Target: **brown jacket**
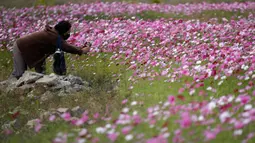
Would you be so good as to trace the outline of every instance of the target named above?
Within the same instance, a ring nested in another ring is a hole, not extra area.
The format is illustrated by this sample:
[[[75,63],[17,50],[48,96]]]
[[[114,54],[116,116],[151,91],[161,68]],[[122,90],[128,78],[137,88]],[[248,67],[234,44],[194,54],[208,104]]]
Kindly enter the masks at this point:
[[[56,30],[50,26],[46,25],[44,30],[42,31],[36,32],[26,36],[17,39],[17,45],[20,50],[20,51],[25,62],[28,66],[30,68],[32,68],[36,66],[36,64],[46,59],[47,57],[55,52],[56,48],[58,34]],[[62,50],[69,53],[82,55],[82,51],[80,48],[73,46],[69,44],[64,40],[62,38]]]

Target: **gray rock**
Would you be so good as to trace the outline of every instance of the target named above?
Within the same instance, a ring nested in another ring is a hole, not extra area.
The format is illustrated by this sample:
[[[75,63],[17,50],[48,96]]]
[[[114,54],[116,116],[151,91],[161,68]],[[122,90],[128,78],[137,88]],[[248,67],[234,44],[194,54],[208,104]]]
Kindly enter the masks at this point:
[[[46,75],[42,78],[41,78],[34,83],[41,85],[46,85],[50,87],[57,85],[58,81],[58,79],[56,75],[48,75],[50,76]]]
[[[79,85],[84,85],[84,83],[81,77],[73,76],[74,75],[69,75],[65,78],[64,79],[65,81],[69,81],[72,85],[78,84]]]
[[[10,88],[9,88],[6,90],[10,92],[11,91],[14,91],[12,92],[16,95],[25,95],[29,93],[33,88],[33,85],[29,84],[30,85],[26,84],[24,85],[23,85],[19,87],[13,88],[14,89]]]
[[[82,108],[79,106],[77,106],[73,108],[72,107],[71,112],[72,116],[78,117],[79,116],[84,112]]]
[[[59,97],[68,96],[68,94],[71,94],[65,91],[67,90],[62,89],[61,91],[60,89],[60,92],[58,94]]]
[[[20,129],[22,127],[21,123],[19,119],[16,119],[10,122],[9,123],[12,128],[16,129]]]
[[[56,110],[60,113],[64,113],[70,111],[70,109],[68,108],[59,108]]]
[[[71,86],[72,86],[70,82],[68,81],[59,80],[57,85],[51,88],[53,89],[50,90],[54,91],[58,91],[58,90],[67,88]]]
[[[1,127],[2,130],[8,129],[12,128],[11,127],[10,123],[6,123],[8,124],[3,124]]]
[[[21,76],[17,82],[16,81],[16,86],[18,87],[24,84],[29,84],[33,83],[44,76],[44,75],[39,73],[27,71],[22,75],[22,78]]]
[[[44,102],[49,100],[53,98],[53,94],[49,91],[46,91],[45,93],[41,95],[40,100],[40,101]]]
[[[47,111],[46,111],[41,114],[40,115],[40,119],[44,120],[48,120],[49,116],[50,118],[51,112]]]
[[[30,128],[32,128],[37,124],[38,120],[39,119],[32,119],[34,120],[29,120],[26,125],[27,126]]]
[[[83,81],[81,77],[73,76],[74,75],[63,76],[59,76],[53,73],[49,75],[44,75],[42,74],[29,71],[26,71],[23,75],[19,80],[9,78],[8,80],[1,82],[0,83],[0,91],[3,92],[8,92],[20,95],[26,95],[25,97],[35,98],[36,97],[40,98],[42,102],[49,100],[54,94],[54,93],[59,95],[57,96],[67,96],[74,93],[86,90],[90,90],[89,83],[85,81]],[[40,96],[33,96],[35,95],[42,95]],[[53,94],[48,94],[51,92]]]
[[[15,88],[16,88],[16,84],[17,80],[15,77],[10,77],[10,78],[4,81],[0,82],[0,91],[6,92],[10,92],[11,91]]]

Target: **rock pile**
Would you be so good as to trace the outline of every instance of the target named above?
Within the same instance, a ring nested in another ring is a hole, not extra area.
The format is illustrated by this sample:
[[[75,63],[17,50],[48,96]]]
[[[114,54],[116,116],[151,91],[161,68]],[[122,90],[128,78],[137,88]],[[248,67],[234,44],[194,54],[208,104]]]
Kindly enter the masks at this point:
[[[89,83],[85,81],[82,80],[82,78],[75,76],[71,75],[63,76],[59,76],[54,74],[46,75],[29,71],[26,71],[20,79],[18,80],[14,78],[6,80],[7,81],[0,82],[0,90],[1,92],[18,94],[21,95],[26,95],[31,96],[32,93],[35,92],[42,94],[50,95],[52,93],[56,93],[60,96],[62,96],[82,91],[90,90]]]

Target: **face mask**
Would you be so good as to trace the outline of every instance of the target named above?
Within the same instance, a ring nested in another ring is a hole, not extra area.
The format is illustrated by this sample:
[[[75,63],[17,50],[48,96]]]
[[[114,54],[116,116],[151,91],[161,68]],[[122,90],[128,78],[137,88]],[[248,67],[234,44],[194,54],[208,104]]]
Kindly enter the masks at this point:
[[[64,34],[63,37],[64,40],[66,40],[70,37],[70,33],[66,34]]]

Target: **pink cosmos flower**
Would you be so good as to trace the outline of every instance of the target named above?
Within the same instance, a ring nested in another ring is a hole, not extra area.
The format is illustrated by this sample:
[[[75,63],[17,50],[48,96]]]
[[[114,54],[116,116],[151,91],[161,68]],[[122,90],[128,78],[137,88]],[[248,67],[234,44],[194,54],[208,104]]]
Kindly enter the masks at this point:
[[[40,121],[41,123],[40,119],[37,119],[35,125],[35,129],[34,127],[35,132],[39,132],[42,127],[42,123],[41,125]]]
[[[166,139],[161,136],[157,136],[159,137],[155,137],[150,139],[145,142],[147,143],[167,143],[168,142],[167,139]]]
[[[55,120],[56,118],[56,116],[55,115],[51,115],[49,118],[49,122],[50,120],[51,122]]]
[[[124,99],[122,102],[122,104],[126,104],[128,101],[128,99]]]
[[[180,120],[180,124],[182,128],[187,128],[191,126],[192,122],[191,118],[188,112],[185,112],[181,113],[181,118],[183,119]]]
[[[13,131],[9,129],[5,129],[4,132],[5,135],[9,135],[13,133]]]
[[[171,105],[174,105],[175,103],[175,97],[173,96],[168,96],[168,100]]]
[[[125,135],[129,134],[129,133],[132,129],[132,127],[131,126],[127,126],[123,128],[122,129],[122,133]]]
[[[67,112],[65,113],[64,113],[60,116],[66,121],[70,121],[71,119],[71,114]]]
[[[112,134],[108,134],[107,137],[113,142],[117,139],[118,135],[117,133],[110,133]]]
[[[236,121],[234,124],[235,129],[240,129],[244,127],[244,124],[240,121]]]
[[[204,131],[205,140],[208,141],[214,139],[215,139],[217,134],[214,132],[209,130],[205,130],[207,131]]]
[[[251,99],[251,97],[247,95],[240,95],[236,98],[241,100],[239,101],[243,104],[244,104],[248,103]]]
[[[99,117],[99,113],[95,113],[93,116],[94,119],[98,119]]]

